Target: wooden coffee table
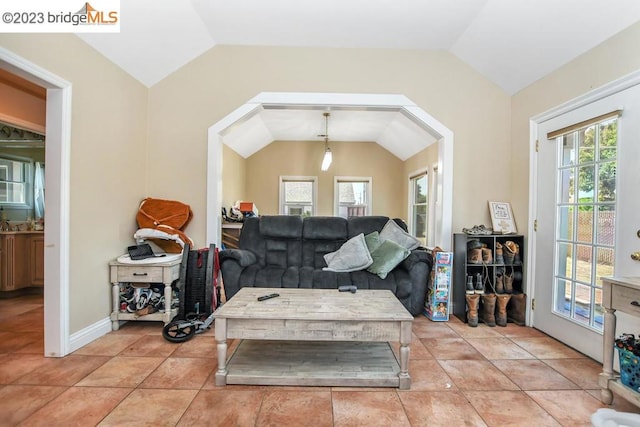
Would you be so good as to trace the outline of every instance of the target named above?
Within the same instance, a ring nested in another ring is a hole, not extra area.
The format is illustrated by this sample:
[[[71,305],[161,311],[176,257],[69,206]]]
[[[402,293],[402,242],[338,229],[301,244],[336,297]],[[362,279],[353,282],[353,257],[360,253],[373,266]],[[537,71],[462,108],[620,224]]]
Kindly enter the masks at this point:
[[[218,369],[216,373],[216,385],[245,384],[313,386],[349,386],[410,388],[410,377],[408,372],[410,340],[413,317],[389,290],[359,290],[355,293],[318,289],[243,288],[215,312],[215,336],[217,343]],[[227,339],[242,339],[227,361]],[[258,302],[257,297],[277,292],[279,297]],[[398,361],[390,342],[400,342]]]

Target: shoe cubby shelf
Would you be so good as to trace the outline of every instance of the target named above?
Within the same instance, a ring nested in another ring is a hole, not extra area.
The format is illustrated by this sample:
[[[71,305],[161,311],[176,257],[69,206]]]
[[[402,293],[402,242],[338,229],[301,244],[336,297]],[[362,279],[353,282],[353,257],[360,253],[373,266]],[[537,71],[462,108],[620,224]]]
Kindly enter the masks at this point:
[[[501,293],[499,287],[500,281],[505,288],[506,282],[505,275],[511,277],[512,294],[526,294],[524,271],[524,236],[515,234],[503,235],[470,235],[463,233],[454,233],[454,256],[452,286],[452,314],[466,322],[466,302],[467,280],[470,275],[475,288],[477,281],[478,274],[482,275],[482,282],[486,293]],[[495,251],[502,247],[502,261]],[[515,244],[518,252],[516,256],[513,250],[515,247],[507,241]]]

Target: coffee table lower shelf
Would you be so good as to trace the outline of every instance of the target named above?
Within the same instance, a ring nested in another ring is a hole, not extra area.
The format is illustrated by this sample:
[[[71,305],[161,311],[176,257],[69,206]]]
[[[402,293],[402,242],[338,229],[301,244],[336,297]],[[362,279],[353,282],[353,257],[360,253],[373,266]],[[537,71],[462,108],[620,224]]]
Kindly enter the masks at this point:
[[[389,343],[381,342],[293,341],[243,340],[229,359],[227,365],[226,384],[275,385],[310,386],[375,387],[400,387],[399,375],[400,369],[398,361]]]

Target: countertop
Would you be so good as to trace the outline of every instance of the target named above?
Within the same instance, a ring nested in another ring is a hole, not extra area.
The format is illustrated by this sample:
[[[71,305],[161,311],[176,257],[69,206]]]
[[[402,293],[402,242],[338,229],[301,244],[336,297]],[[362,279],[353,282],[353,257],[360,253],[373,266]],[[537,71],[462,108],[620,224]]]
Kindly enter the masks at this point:
[[[22,231],[0,231],[0,235],[6,235],[25,234],[42,234],[45,232],[42,230],[26,230]]]

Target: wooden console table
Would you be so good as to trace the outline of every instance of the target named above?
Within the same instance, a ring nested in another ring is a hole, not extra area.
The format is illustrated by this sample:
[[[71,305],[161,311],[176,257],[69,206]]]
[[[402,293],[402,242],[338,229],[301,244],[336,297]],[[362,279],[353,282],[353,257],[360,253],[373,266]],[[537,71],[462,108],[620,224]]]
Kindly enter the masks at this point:
[[[616,309],[633,316],[640,317],[640,277],[603,277],[603,298],[602,305],[605,311],[604,318],[603,357],[603,371],[599,376],[598,383],[601,388],[601,401],[606,404],[612,404],[614,392],[635,405],[640,406],[640,393],[622,384],[618,375],[614,373],[613,369],[615,336],[616,332]]]
[[[177,314],[177,308],[171,309],[172,303],[172,285],[179,277],[182,258],[179,258],[171,261],[148,264],[133,264],[121,263],[115,260],[109,263],[110,271],[110,281],[112,284],[112,302],[113,306],[111,315],[112,327],[114,331],[119,329],[119,320],[126,320],[162,321],[167,325]],[[134,313],[128,313],[120,312],[120,283],[164,283],[164,288],[165,310],[143,316],[138,316]]]

